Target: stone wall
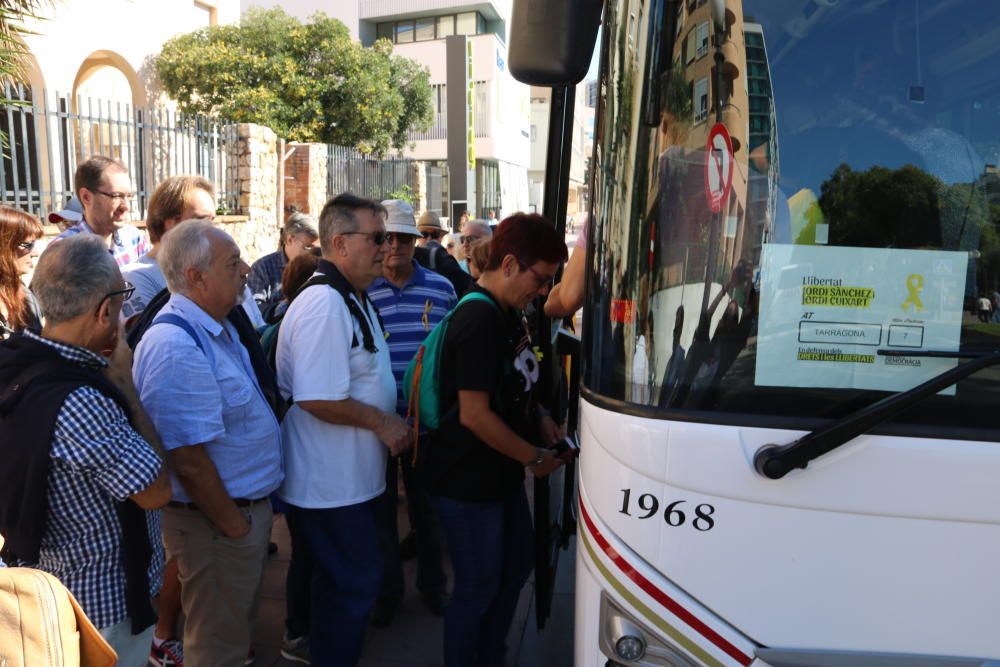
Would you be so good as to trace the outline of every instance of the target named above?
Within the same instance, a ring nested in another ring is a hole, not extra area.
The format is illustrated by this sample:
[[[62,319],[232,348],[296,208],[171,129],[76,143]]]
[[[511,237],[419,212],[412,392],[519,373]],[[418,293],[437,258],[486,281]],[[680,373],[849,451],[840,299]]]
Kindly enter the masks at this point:
[[[326,145],[313,143],[291,143],[287,146],[291,154],[285,164],[285,207],[293,206],[299,211],[318,217],[327,200],[328,149]]]
[[[224,227],[233,237],[241,249],[246,260],[251,262],[266,254],[274,251],[277,247],[280,229],[277,212],[277,171],[278,165],[277,136],[271,129],[253,124],[239,124],[237,128],[238,140],[238,176],[240,184],[239,205],[239,214],[248,217],[246,221],[225,223]]]

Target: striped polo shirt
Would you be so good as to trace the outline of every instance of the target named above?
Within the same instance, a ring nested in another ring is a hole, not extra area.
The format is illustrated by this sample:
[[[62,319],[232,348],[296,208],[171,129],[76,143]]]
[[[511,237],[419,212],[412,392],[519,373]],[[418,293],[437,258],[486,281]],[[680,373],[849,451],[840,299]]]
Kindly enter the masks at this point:
[[[397,388],[397,413],[405,418],[407,411],[407,406],[402,393],[402,382],[407,366],[428,334],[458,302],[455,292],[448,279],[413,262],[414,272],[407,284],[400,288],[383,278],[378,278],[366,291],[381,315],[388,338],[392,369]]]

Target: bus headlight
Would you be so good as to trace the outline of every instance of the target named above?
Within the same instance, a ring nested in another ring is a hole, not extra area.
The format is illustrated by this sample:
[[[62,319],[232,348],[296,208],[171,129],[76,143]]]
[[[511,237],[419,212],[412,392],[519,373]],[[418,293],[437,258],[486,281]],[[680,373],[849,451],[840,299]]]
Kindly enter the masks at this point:
[[[600,628],[600,648],[604,657],[610,658],[604,667],[697,667],[700,663],[689,658],[681,648],[651,628],[604,592],[601,597]]]
[[[615,644],[615,652],[618,658],[628,661],[636,661],[642,658],[645,653],[645,643],[641,637],[632,635],[626,635],[617,640]]]

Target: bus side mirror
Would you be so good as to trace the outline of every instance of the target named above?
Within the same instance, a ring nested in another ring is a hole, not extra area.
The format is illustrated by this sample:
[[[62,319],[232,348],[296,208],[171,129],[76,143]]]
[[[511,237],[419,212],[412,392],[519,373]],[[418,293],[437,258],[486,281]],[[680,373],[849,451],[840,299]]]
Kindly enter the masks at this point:
[[[509,68],[514,78],[523,83],[541,86],[564,86],[578,84],[587,73],[593,52],[600,23],[603,0],[514,0],[510,33]]]

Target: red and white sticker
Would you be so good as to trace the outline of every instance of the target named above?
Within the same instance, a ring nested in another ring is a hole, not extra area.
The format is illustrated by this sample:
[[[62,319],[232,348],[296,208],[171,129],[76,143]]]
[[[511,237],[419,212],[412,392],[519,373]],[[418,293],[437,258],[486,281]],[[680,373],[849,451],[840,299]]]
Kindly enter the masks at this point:
[[[727,199],[731,189],[734,164],[732,140],[724,124],[718,123],[710,129],[706,146],[705,183],[705,190],[708,203],[713,213],[718,213]]]

